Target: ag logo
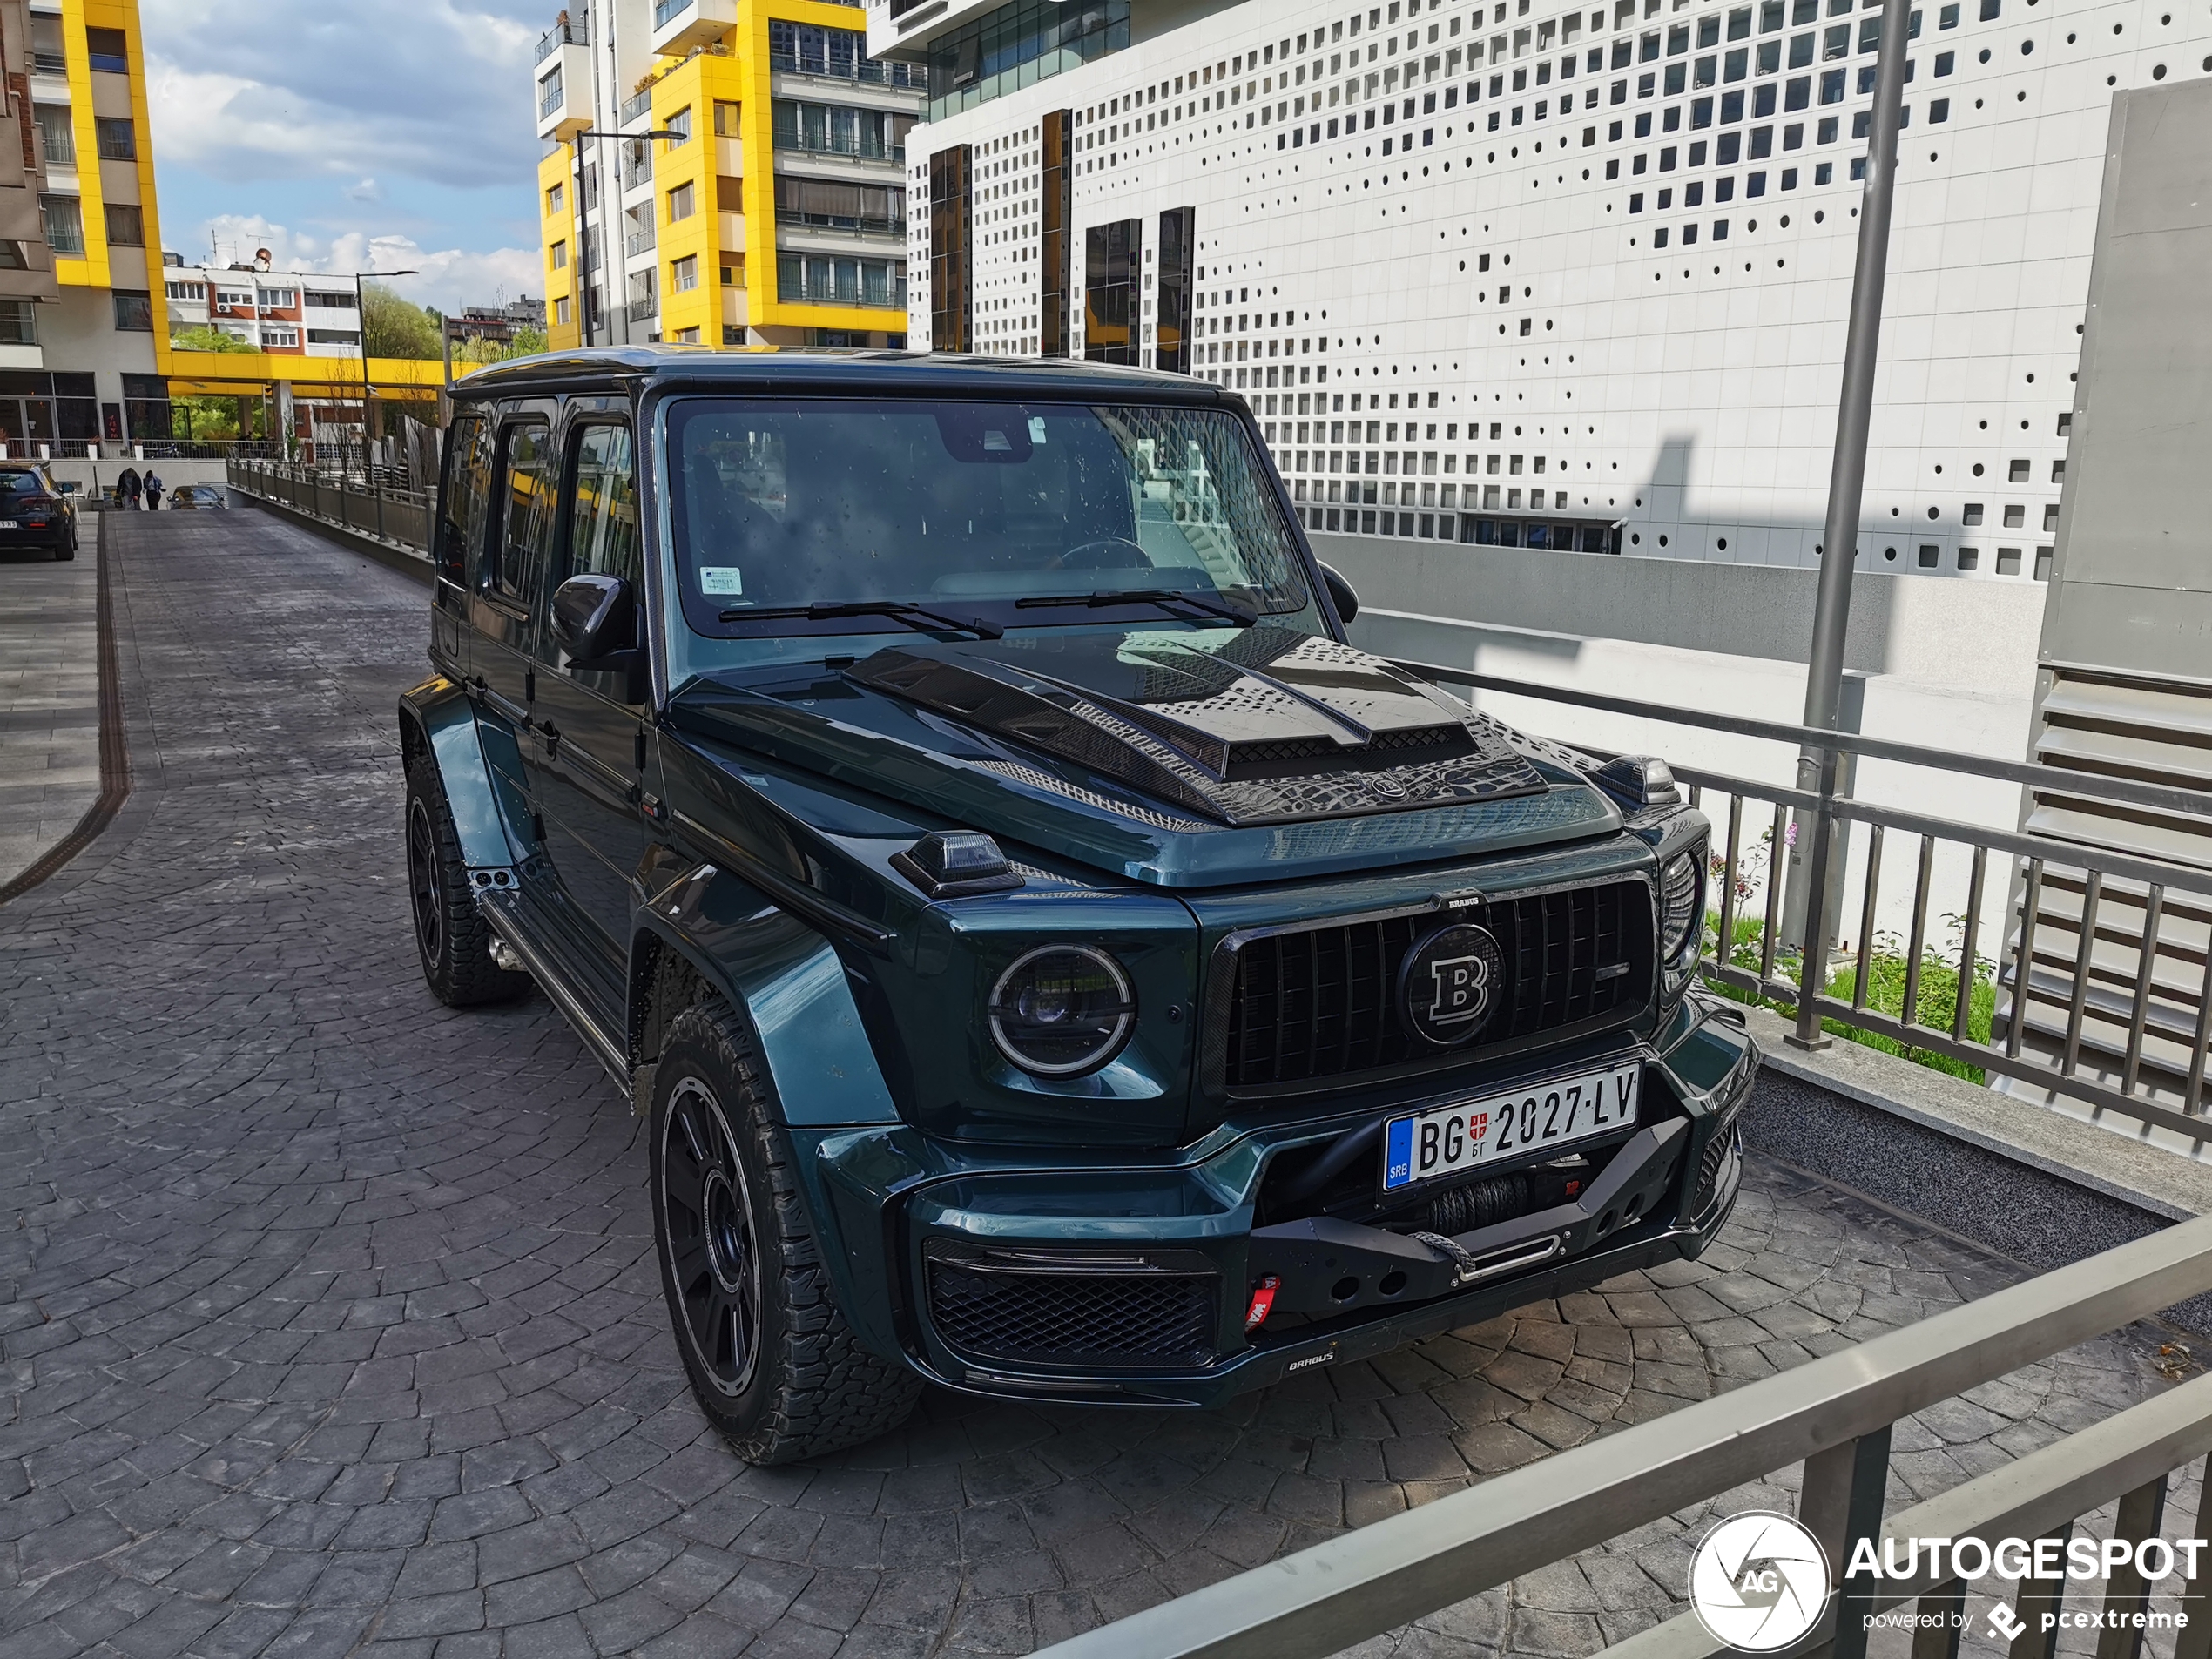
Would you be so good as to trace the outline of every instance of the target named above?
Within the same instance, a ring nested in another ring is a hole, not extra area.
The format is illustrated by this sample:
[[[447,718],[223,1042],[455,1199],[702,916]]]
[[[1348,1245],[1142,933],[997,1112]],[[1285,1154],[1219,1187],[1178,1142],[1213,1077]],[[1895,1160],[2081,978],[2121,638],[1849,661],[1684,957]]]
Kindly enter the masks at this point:
[[[1437,1047],[1458,1046],[1471,1040],[1485,1027],[1501,992],[1502,954],[1490,932],[1473,924],[1453,924],[1433,931],[1408,952],[1400,970],[1399,991],[1400,1015],[1407,1028]]]
[[[1819,1541],[1796,1521],[1778,1514],[1754,1512],[1728,1518],[1708,1533],[1693,1559],[1689,1582],[1689,1599],[1699,1619],[1714,1639],[1744,1651],[1767,1653],[1790,1647],[1814,1627],[1827,1602],[1830,1587],[1827,1560]]]

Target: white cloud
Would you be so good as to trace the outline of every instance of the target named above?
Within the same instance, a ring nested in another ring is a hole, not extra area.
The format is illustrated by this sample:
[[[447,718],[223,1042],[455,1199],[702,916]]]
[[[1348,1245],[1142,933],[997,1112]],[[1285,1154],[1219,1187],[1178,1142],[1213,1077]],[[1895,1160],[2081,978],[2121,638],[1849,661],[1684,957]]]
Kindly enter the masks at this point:
[[[297,4],[297,0],[145,0],[142,10],[156,141],[161,157],[231,180],[401,176],[455,186],[502,185],[529,175],[536,158],[529,74],[535,4],[509,0],[513,16],[455,0],[384,0],[374,5]]]
[[[480,252],[425,249],[407,235],[348,232],[324,239],[253,216],[223,215],[199,226],[196,239],[181,245],[202,251],[209,246],[211,234],[220,262],[251,261],[260,248],[269,250],[273,269],[350,275],[355,272],[414,270],[420,274],[389,279],[387,285],[412,300],[455,314],[466,306],[543,294],[540,252],[534,248],[505,248]]]

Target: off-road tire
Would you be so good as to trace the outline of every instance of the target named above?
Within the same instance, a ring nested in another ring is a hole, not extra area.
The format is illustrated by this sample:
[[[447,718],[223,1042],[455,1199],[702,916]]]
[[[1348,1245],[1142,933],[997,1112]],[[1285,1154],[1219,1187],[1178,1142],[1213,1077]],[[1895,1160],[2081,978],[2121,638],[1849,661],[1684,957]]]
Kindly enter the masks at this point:
[[[409,907],[424,977],[433,992],[449,1007],[463,1008],[515,999],[530,988],[529,974],[499,968],[490,956],[492,932],[469,891],[467,868],[435,764],[426,758],[414,758],[407,764],[406,804],[401,822]]]
[[[685,1008],[669,1026],[653,1077],[648,1153],[657,1253],[676,1345],[697,1400],[741,1459],[756,1465],[774,1465],[821,1456],[887,1433],[908,1417],[922,1390],[920,1378],[861,1345],[838,1307],[794,1167],[791,1143],[778,1122],[771,1083],[745,1021],[717,997]],[[671,1181],[687,1182],[688,1155],[678,1113],[698,1130],[711,1102],[743,1178],[724,1183],[745,1212],[757,1298],[752,1362],[721,1379],[701,1351],[693,1317],[699,1302],[704,1229],[688,1224],[706,1212],[678,1200],[671,1233]]]

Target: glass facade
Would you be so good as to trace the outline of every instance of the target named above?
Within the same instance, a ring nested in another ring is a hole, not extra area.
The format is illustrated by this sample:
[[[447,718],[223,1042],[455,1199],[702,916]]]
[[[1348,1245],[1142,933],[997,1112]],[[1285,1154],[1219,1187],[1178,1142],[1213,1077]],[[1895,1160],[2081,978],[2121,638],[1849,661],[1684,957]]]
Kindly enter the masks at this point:
[[[1130,0],[1012,0],[1010,3],[932,43],[928,69],[929,119],[934,121],[1126,48],[1130,43]]]

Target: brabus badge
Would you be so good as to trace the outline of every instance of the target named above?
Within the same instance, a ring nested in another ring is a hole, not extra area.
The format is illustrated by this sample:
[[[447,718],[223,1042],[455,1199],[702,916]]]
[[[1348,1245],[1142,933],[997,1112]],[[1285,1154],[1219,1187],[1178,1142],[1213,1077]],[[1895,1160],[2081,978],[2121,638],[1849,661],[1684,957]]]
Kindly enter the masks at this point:
[[[1433,931],[1409,950],[1399,970],[1399,1015],[1407,1029],[1440,1049],[1460,1046],[1474,1039],[1485,1028],[1502,991],[1502,954],[1494,936],[1485,927],[1459,922]]]
[[[1393,779],[1372,775],[1366,780],[1368,792],[1378,800],[1391,802],[1400,801],[1407,798],[1408,792],[1405,786]]]

